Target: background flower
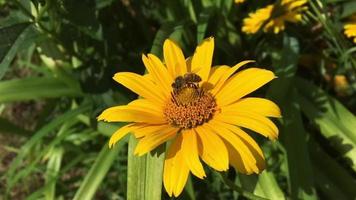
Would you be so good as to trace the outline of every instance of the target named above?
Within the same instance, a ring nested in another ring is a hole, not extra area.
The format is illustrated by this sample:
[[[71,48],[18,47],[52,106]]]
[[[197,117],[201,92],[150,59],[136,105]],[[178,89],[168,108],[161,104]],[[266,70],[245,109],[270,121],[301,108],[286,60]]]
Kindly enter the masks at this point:
[[[248,34],[252,34],[257,33],[261,28],[265,32],[272,32],[276,34],[285,29],[285,22],[299,23],[302,19],[302,12],[308,8],[304,7],[308,0],[282,0],[274,4],[269,5],[263,8],[258,9],[255,13],[250,13],[248,17],[244,19],[244,24],[242,28],[242,31]]]
[[[356,43],[356,15],[355,15],[351,17],[349,22],[344,25],[344,33],[347,37],[352,38],[353,38],[353,42]]]

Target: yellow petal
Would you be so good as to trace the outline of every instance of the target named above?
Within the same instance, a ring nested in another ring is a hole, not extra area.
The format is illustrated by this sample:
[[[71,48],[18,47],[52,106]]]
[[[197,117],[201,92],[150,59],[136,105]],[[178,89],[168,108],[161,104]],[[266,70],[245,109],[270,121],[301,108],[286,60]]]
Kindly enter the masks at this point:
[[[135,154],[139,156],[143,155],[152,150],[161,144],[175,137],[176,134],[178,130],[177,128],[170,127],[158,132],[156,132],[148,135],[139,140],[139,141],[135,149],[134,155]]]
[[[273,140],[277,138],[278,136],[278,129],[274,123],[269,119],[266,117],[250,112],[240,112],[236,111],[233,115],[230,111],[227,115],[226,113],[222,113],[213,118],[219,121],[235,125],[249,129],[258,133]]]
[[[182,140],[182,134],[179,134],[175,140],[169,148],[169,149],[166,155],[164,166],[164,170],[163,179],[164,186],[169,196],[172,196],[172,194],[177,197],[182,191],[187,181],[189,173],[189,169],[185,162],[181,148]]]
[[[222,76],[227,73],[227,72],[230,68],[229,66],[223,65],[221,66],[217,66],[212,68],[210,74],[208,81],[208,83],[209,83],[214,87],[216,87],[217,82],[221,79]]]
[[[118,129],[110,138],[109,143],[109,147],[111,148],[114,144],[125,136],[132,131],[143,127],[147,125],[143,124],[138,124],[134,123],[136,124],[129,124]]]
[[[132,102],[128,105],[120,106],[116,106],[109,108],[105,110],[98,116],[98,120],[102,120],[110,122],[145,122],[153,124],[165,124],[166,120],[163,115],[163,111],[159,108],[157,108],[157,105],[150,102],[146,100],[140,99],[141,100],[136,100]],[[143,102],[148,105],[144,106]]]
[[[223,106],[228,105],[235,102],[244,96],[254,91],[264,85],[276,77],[274,75],[272,71],[256,68],[250,68],[240,72],[235,75],[224,84],[221,89],[216,95],[217,102],[219,106]]]
[[[161,132],[166,129],[171,127],[170,125],[166,124],[160,125],[156,125],[150,124],[149,126],[138,129],[134,131],[134,134],[136,138],[140,138],[144,137],[148,135],[150,135],[157,132]]]
[[[240,62],[234,66],[230,68],[230,67],[226,70],[220,69],[220,71],[222,71],[217,74],[212,74],[212,75],[209,79],[209,83],[211,83],[215,86],[214,87],[211,92],[214,95],[218,93],[216,92],[219,92],[221,88],[229,77],[233,74],[240,68],[245,65],[249,63],[256,62],[252,60],[248,60]]]
[[[210,128],[213,131],[226,141],[230,143],[240,154],[244,164],[249,172],[250,169],[254,172],[258,173],[259,171],[256,165],[256,160],[251,152],[248,148],[242,141],[242,140],[228,129],[225,127],[221,126],[221,124],[213,122],[216,120],[212,120],[207,123],[206,122],[206,127]]]
[[[178,44],[177,44],[173,41],[169,39],[166,39],[163,46],[164,59],[167,66],[169,72],[173,78],[173,79],[180,75],[182,75],[186,73],[187,72],[187,68],[184,56],[182,51]]]
[[[146,99],[137,99],[131,102],[127,105],[130,108],[135,108],[135,110],[145,111],[153,114],[159,116],[163,116],[163,105],[161,105],[157,103],[150,101]]]
[[[224,123],[217,123],[221,126],[223,126],[227,128],[239,137],[248,148],[250,150],[257,162],[257,166],[260,173],[264,168],[265,170],[265,161],[263,153],[260,147],[259,146],[252,137],[251,137],[244,131],[238,127],[236,126]]]
[[[171,76],[168,72],[167,69],[160,60],[159,58],[152,54],[148,54],[148,58],[144,55],[142,55],[142,59],[144,64],[145,65],[148,72],[152,77],[155,83],[161,87],[167,95],[167,96],[170,94],[171,88],[170,86],[173,81],[172,77]]]
[[[228,169],[229,165],[229,161],[228,152],[226,147],[222,140],[213,132],[208,129],[204,128],[204,126],[199,126],[195,129],[198,137],[199,151],[199,153],[204,162],[213,168],[218,171],[225,171]]]
[[[262,98],[258,98],[251,97],[247,98],[244,98],[237,101],[237,102],[222,108],[223,112],[235,111],[250,112],[254,112],[254,113],[269,117],[281,117],[281,113],[279,107],[273,102],[267,99]]]
[[[198,149],[198,145],[197,141],[196,134],[193,130],[185,130],[181,133],[183,137],[182,148],[182,152],[186,163],[191,172],[196,176],[202,180],[205,176],[206,178],[205,172],[201,163],[199,159]]]
[[[237,171],[244,174],[252,174],[253,172],[248,166],[248,164],[244,163],[243,159],[242,161],[242,157],[240,154],[229,142],[225,141],[224,142],[228,151],[229,159],[229,161],[230,165],[234,167],[236,171]]]
[[[162,105],[165,101],[165,95],[161,88],[156,85],[148,79],[143,77],[143,76],[133,73],[129,72],[119,72],[121,73],[116,73],[113,78],[114,80],[123,85],[140,96],[141,96],[154,102],[161,103]]]
[[[215,38],[212,37],[205,39],[202,43],[198,45],[192,58],[191,65],[191,71],[197,74],[202,78],[203,82],[208,80],[208,78],[212,64],[213,53],[214,49],[214,39]]]

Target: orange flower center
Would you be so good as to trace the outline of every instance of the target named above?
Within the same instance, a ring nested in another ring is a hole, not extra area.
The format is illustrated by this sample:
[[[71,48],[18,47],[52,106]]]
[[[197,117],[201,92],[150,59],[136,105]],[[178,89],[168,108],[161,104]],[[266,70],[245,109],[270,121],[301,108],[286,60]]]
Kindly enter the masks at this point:
[[[210,120],[216,110],[216,103],[214,97],[208,92],[203,90],[199,85],[201,78],[197,75],[193,73],[188,73],[183,76],[177,77],[172,85],[173,91],[171,94],[171,99],[167,103],[164,108],[164,114],[168,122],[173,126],[185,129],[193,128],[206,122]]]

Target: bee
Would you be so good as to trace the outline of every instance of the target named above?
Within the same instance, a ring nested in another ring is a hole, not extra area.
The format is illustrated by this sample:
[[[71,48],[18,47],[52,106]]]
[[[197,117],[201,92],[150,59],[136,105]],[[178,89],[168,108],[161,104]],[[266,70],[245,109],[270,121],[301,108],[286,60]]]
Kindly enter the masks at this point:
[[[178,76],[172,84],[173,85],[171,85],[174,91],[178,91],[182,88],[183,88],[185,84],[185,80],[184,80],[183,76]]]
[[[199,86],[199,82],[201,82],[201,77],[194,73],[187,73],[182,76],[177,76],[172,84],[173,91],[172,94],[172,100],[175,104],[180,105],[185,105],[190,103],[195,99],[202,95],[203,91],[202,90]],[[187,94],[190,97],[192,98],[187,98]]]
[[[183,75],[185,76],[178,76],[172,84],[172,86],[174,93],[176,93],[180,91],[182,89],[186,87],[191,87],[197,89],[198,89],[198,84],[201,80],[201,77],[198,75],[194,73],[187,73]]]
[[[198,75],[194,73],[187,73],[184,75],[184,79],[186,82],[193,83],[199,83],[201,81],[201,77]]]

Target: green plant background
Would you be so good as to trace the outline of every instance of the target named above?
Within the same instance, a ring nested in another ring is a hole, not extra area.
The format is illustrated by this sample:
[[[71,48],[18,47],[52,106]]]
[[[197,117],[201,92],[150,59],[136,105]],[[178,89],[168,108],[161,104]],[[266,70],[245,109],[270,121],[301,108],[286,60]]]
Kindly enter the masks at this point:
[[[154,0],[0,0],[0,199],[170,199],[162,188],[162,162],[164,154],[157,152],[138,158],[131,155],[136,140],[128,137],[121,141],[112,149],[108,149],[108,138],[121,124],[97,122],[96,117],[105,108],[126,103],[135,98],[134,94],[112,80],[113,73],[124,71],[145,73],[140,54],[151,52],[161,57],[163,40],[171,38],[179,43],[186,55],[191,55],[196,45],[206,37],[215,36],[214,64],[233,65],[242,60],[255,59],[259,67],[273,70],[279,78],[254,94],[254,96],[266,96],[280,105],[283,118],[277,121],[280,131],[280,138],[275,143],[252,134],[263,148],[268,165],[267,169],[260,175],[242,175],[233,170],[221,175],[207,168],[208,177],[203,181],[191,176],[182,194],[178,199],[335,199],[356,199],[356,119],[354,115],[356,108],[356,45],[343,35],[343,26],[356,11],[356,2],[352,0],[311,0],[300,24],[288,24],[284,32],[277,34],[259,32],[254,35],[247,35],[241,32],[242,20],[251,12],[275,1],[247,1],[242,4],[236,4],[231,0]],[[342,77],[345,84],[340,84],[335,77]],[[164,151],[163,146],[157,151]]]

